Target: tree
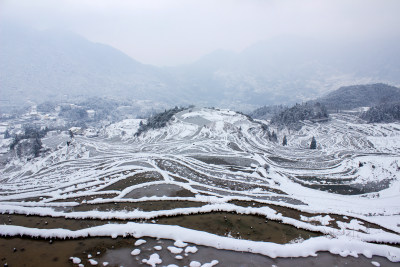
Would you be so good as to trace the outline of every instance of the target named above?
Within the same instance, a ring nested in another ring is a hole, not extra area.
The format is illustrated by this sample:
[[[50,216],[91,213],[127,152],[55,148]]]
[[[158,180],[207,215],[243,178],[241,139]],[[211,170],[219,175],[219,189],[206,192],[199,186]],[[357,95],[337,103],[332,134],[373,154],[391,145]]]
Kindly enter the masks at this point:
[[[311,149],[316,149],[317,147],[317,143],[315,137],[313,136],[311,141],[310,148]]]
[[[7,139],[11,137],[10,133],[9,133],[8,129],[7,129],[4,134],[4,139]]]
[[[270,141],[277,142],[278,140],[277,135],[274,130],[271,135],[268,130],[268,136]]]
[[[319,103],[312,103],[309,102],[301,104],[297,104],[290,108],[285,108],[280,112],[274,115],[271,119],[271,124],[279,126],[286,126],[293,129],[300,129],[302,125],[300,122],[306,120],[316,120],[327,119],[328,115],[327,110],[325,106]]]
[[[151,129],[158,129],[166,126],[168,121],[177,113],[186,109],[187,108],[180,108],[176,107],[173,109],[166,110],[162,113],[159,113],[147,119],[147,124],[143,124],[139,125],[139,129],[138,130],[135,134],[135,136],[140,136],[142,133],[147,131]]]
[[[286,135],[285,135],[282,142],[282,145],[285,146],[287,145],[287,139]]]
[[[34,156],[37,157],[40,155],[40,150],[42,147],[42,143],[40,139],[41,138],[36,137],[33,142],[32,147]]]

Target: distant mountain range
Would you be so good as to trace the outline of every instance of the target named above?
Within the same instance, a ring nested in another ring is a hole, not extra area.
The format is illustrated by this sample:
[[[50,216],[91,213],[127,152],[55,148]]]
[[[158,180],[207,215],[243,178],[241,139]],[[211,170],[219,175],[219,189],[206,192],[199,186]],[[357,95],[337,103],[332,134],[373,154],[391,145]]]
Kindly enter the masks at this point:
[[[390,40],[365,44],[330,44],[308,39],[291,37],[277,38],[255,44],[240,53],[236,53],[220,50],[205,56],[196,62],[183,66],[161,68],[140,63],[118,50],[107,45],[91,42],[73,33],[56,30],[39,31],[14,25],[1,24],[0,29],[0,98],[2,106],[25,103],[28,99],[36,102],[86,96],[105,96],[161,101],[172,105],[189,104],[228,107],[241,110],[248,110],[261,105],[279,103],[292,103],[311,99],[344,85],[378,82],[384,82],[396,85],[400,84],[400,47]]]

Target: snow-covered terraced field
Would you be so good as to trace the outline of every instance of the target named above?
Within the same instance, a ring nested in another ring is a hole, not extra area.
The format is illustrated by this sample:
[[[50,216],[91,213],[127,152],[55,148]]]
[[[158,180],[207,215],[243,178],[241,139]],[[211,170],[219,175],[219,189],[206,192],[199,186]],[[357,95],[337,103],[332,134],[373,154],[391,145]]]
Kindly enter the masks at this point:
[[[121,237],[146,238],[155,245],[153,238],[189,243],[193,246],[203,246],[204,250],[212,248],[253,253],[272,257],[308,257],[326,251],[333,255],[348,256],[380,256],[381,261],[400,262],[400,256],[400,124],[365,124],[356,117],[344,114],[333,114],[330,121],[323,123],[305,122],[300,132],[277,128],[278,143],[271,142],[260,124],[232,111],[196,108],[177,113],[166,127],[146,132],[135,138],[133,132],[139,121],[134,121],[132,126],[126,125],[130,121],[109,126],[101,137],[91,138],[78,135],[68,147],[63,140],[62,146],[45,157],[29,162],[11,162],[1,171],[0,204],[1,217],[0,233],[4,236],[18,236],[54,239],[93,237],[113,237],[120,242]],[[195,253],[185,252],[185,246],[171,245],[162,253],[155,249],[147,249],[148,253],[129,255],[138,264],[169,264],[197,266]],[[72,252],[70,264],[94,264],[95,255],[83,261],[81,252]],[[219,263],[224,266],[222,257],[208,260],[209,266]],[[318,143],[316,151],[308,148],[313,135]],[[129,135],[120,136],[118,127],[130,128]],[[288,139],[288,147],[280,144],[285,134]],[[54,135],[48,141],[65,139]]]

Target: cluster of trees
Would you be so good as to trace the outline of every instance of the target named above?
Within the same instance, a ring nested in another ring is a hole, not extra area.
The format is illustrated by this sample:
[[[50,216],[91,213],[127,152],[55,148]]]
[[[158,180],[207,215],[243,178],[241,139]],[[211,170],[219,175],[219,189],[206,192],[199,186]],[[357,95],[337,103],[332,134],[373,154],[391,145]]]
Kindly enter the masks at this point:
[[[399,121],[400,119],[400,102],[388,104],[383,104],[373,107],[372,107],[367,111],[361,114],[361,118],[369,122],[369,123],[384,122],[390,122]]]
[[[253,121],[261,125],[261,127],[263,131],[267,136],[269,141],[277,142],[278,140],[278,139],[277,135],[273,129],[272,133],[269,129],[268,125],[267,125],[264,123],[257,121]]]
[[[18,157],[21,157],[23,155],[33,155],[34,157],[38,157],[43,146],[42,145],[41,139],[46,135],[49,130],[47,127],[42,129],[37,127],[31,126],[24,126],[24,134],[16,135],[13,140],[13,141],[10,145],[10,150],[16,151]]]
[[[145,124],[141,123],[139,128],[135,135],[136,136],[140,136],[142,133],[147,131],[151,129],[158,129],[166,126],[168,121],[177,113],[186,109],[188,108],[181,108],[175,107],[175,108],[167,110],[161,113],[156,114],[153,116],[147,119],[147,123]]]
[[[317,102],[318,103],[313,103],[297,104],[290,108],[285,108],[285,109],[271,118],[271,123],[280,126],[286,126],[292,128],[299,128],[300,125],[299,122],[305,120],[318,120],[327,119],[329,116],[327,110],[325,106]]]
[[[270,119],[277,114],[283,111],[286,107],[282,105],[275,105],[271,106],[267,106],[261,107],[257,109],[250,113],[251,118],[262,119],[266,120]]]
[[[361,107],[369,107],[382,104],[383,103],[400,102],[400,89],[396,87],[381,83],[376,84],[358,85],[348,86],[342,87],[332,92],[321,98],[317,99],[317,101],[323,104],[330,110],[347,110],[356,108]]]
[[[269,131],[267,131],[268,138],[270,141],[277,142],[278,140],[277,133],[276,135],[275,131],[272,131],[272,133]]]
[[[46,113],[50,113],[54,112],[57,106],[56,102],[46,101],[38,105],[37,106],[37,111],[40,112]]]
[[[90,118],[91,121],[97,122],[102,120],[117,121],[125,118],[124,114],[119,111],[119,107],[126,106],[130,106],[130,103],[111,99],[100,98],[98,97],[94,97],[85,100],[79,103],[80,106],[85,107],[86,110],[94,110],[95,112],[93,118]]]
[[[118,121],[125,118],[124,114],[120,113],[118,108],[124,105],[124,104],[128,105],[128,103],[121,102],[114,100],[107,99],[95,97],[81,101],[77,105],[63,104],[60,105],[60,109],[59,116],[63,118],[69,122],[69,126],[76,126],[80,127],[85,128],[89,125],[95,125],[99,122],[104,121]],[[93,116],[89,116],[88,110],[94,110]],[[52,103],[46,103],[45,107],[51,107]],[[39,109],[39,105],[37,111],[43,110],[43,106]]]
[[[61,108],[59,115],[60,116],[68,120],[68,121],[83,122],[87,120],[88,120],[88,115],[86,109],[82,107],[67,105],[62,105]]]
[[[253,122],[254,121],[252,117],[250,117],[252,116],[239,111],[237,111],[235,112],[246,117],[249,121]]]
[[[93,97],[76,102],[76,104],[71,104],[52,102],[48,101],[42,103],[37,106],[37,111],[47,113],[51,113],[56,112],[56,107],[61,107],[58,115],[67,121],[72,126],[77,126],[85,128],[87,124],[95,124],[98,122],[106,120],[109,121],[118,121],[130,117],[128,113],[139,113],[139,107],[134,107],[129,102],[97,97]],[[94,110],[93,116],[89,116],[87,110]]]

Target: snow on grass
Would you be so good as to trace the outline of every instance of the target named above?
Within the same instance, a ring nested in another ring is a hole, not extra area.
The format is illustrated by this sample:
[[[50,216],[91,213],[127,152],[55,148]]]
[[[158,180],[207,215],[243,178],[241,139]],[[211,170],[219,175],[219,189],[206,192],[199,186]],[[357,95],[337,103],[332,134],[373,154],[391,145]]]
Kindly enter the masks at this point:
[[[301,215],[300,216],[301,220],[308,222],[310,222],[314,221],[318,222],[322,225],[329,225],[330,221],[335,220],[332,218],[328,215],[322,216],[320,215],[312,217],[308,217]]]
[[[363,223],[355,219],[353,219],[348,223],[338,221],[337,224],[341,229],[346,229],[357,230],[355,231],[361,230],[365,232],[367,231],[367,228],[361,224],[363,224]]]
[[[126,119],[119,122],[111,124],[105,128],[105,135],[109,138],[113,138],[117,137],[122,139],[125,140],[131,138],[133,138],[140,126],[140,122],[145,123],[145,120],[139,119]]]

